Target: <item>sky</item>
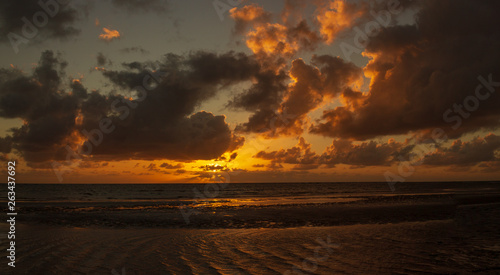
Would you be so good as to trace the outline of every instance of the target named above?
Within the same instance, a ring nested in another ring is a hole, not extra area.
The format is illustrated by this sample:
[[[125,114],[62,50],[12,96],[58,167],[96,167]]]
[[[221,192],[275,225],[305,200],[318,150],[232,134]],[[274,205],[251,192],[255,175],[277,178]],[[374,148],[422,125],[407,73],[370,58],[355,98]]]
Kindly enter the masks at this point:
[[[323,182],[371,181],[396,183],[406,181],[459,181],[500,180],[500,65],[500,19],[495,13],[500,7],[499,1],[447,0],[440,1],[412,0],[365,1],[317,0],[252,1],[248,0],[181,1],[171,0],[108,0],[102,1],[30,0],[26,1],[3,1],[0,5],[0,157],[5,162],[16,160],[16,182],[35,183],[201,183],[222,180],[229,182]]]

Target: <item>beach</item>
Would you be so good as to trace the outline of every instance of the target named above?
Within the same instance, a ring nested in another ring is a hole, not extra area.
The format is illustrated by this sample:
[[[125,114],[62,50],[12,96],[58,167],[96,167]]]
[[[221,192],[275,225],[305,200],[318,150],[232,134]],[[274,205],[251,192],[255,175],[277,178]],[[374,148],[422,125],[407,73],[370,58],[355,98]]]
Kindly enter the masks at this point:
[[[135,201],[126,200],[108,201],[97,199],[93,201],[37,201],[25,202],[17,217],[16,234],[16,268],[10,268],[4,263],[0,269],[0,274],[408,274],[432,273],[437,274],[500,274],[500,205],[497,190],[475,188],[437,192],[422,189],[422,192],[374,192],[370,197],[365,193],[338,194],[333,191],[306,202],[297,197],[276,200],[270,196],[250,197],[243,194],[222,198],[213,198],[188,206],[183,198],[175,200]],[[187,222],[181,210],[192,211]],[[7,237],[2,235],[2,248],[7,246]],[[489,188],[495,189],[498,184],[488,184]],[[6,225],[2,224],[2,232],[8,230]],[[3,250],[2,259],[8,254]]]

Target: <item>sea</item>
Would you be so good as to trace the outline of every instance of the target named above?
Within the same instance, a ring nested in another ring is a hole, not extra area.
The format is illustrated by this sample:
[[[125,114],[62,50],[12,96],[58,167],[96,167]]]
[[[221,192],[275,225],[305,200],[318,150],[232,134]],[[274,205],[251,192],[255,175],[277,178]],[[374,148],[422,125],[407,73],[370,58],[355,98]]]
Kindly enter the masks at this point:
[[[393,192],[388,184],[383,182],[313,182],[273,183],[223,183],[201,184],[17,184],[16,189],[17,202],[91,202],[150,202],[167,201],[183,203],[225,199],[247,199],[249,203],[256,203],[260,201],[264,203],[279,204],[284,201],[299,200],[306,202],[315,202],[322,199],[361,198],[377,196],[449,194],[493,193],[500,192],[500,182],[489,181],[491,182],[411,182],[397,183]]]

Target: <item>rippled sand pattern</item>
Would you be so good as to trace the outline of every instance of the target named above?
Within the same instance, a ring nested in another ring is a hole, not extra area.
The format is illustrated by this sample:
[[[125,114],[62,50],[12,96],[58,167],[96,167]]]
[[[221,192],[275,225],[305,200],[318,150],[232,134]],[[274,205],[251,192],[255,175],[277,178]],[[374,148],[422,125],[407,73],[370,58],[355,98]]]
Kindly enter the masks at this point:
[[[395,224],[353,225],[329,227],[312,227],[269,229],[140,229],[71,228],[36,225],[19,225],[18,230],[18,257],[14,274],[213,274],[288,274],[336,274],[408,274],[437,273],[441,274],[477,272],[487,274],[500,274],[500,237],[497,218],[490,215],[498,215],[498,207],[475,209],[471,205],[463,208],[455,220],[416,222],[407,222]],[[330,242],[329,247],[320,250],[320,259],[314,252],[320,245],[318,238],[324,242]],[[307,258],[316,259],[317,266],[303,260]],[[5,265],[0,268],[1,275],[10,270]],[[480,218],[476,214],[478,210],[485,214]],[[3,248],[7,241],[4,236],[1,241]]]

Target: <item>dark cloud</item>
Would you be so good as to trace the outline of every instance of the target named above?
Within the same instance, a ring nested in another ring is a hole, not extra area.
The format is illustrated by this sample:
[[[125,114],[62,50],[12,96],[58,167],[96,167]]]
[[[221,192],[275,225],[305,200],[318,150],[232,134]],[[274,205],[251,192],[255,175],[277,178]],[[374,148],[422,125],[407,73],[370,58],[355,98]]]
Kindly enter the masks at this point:
[[[209,164],[211,165],[200,166],[199,169],[202,169],[204,171],[229,171],[227,167],[216,164]]]
[[[277,162],[273,162],[265,167],[269,169],[270,170],[280,170],[284,168],[283,165]]]
[[[150,90],[144,100],[131,100],[126,98],[106,98],[99,94],[91,95],[88,100],[89,104],[83,104],[82,109],[84,116],[82,127],[88,129],[97,128],[101,118],[110,118],[117,129],[105,137],[102,146],[96,147],[92,154],[140,158],[166,158],[186,161],[192,159],[211,159],[216,158],[226,151],[234,150],[243,144],[244,138],[233,135],[223,116],[217,116],[207,112],[193,113],[200,104],[215,95],[221,86],[231,85],[251,78],[260,69],[257,63],[246,55],[231,53],[216,55],[211,53],[197,52],[185,57],[171,54],[167,55],[163,61],[154,64],[134,62],[123,64],[124,71],[103,71],[103,75],[121,89],[130,90],[142,85],[150,72],[146,67],[151,66],[166,75],[158,85]],[[119,118],[125,113],[109,117],[110,107],[118,99],[120,103],[118,107],[134,106],[129,108],[129,115],[124,119]],[[95,118],[91,115],[99,113]]]
[[[110,61],[104,54],[100,53],[99,52],[96,58],[97,60],[97,65],[102,67],[103,66],[108,65],[112,65],[111,59]]]
[[[183,169],[179,169],[175,171],[175,174],[180,175],[178,174],[183,174],[187,173],[187,171]]]
[[[261,67],[253,58],[243,54],[229,53],[218,55],[212,53],[198,52],[185,56],[169,54],[163,60],[153,63],[132,62],[123,64],[123,71],[102,70],[103,75],[122,92],[106,95],[96,91],[88,92],[80,80],[72,80],[69,84],[63,81],[66,63],[51,52],[46,51],[31,76],[12,68],[0,70],[0,116],[8,118],[22,118],[25,122],[23,126],[11,130],[12,135],[2,139],[2,151],[9,152],[9,148],[17,150],[31,165],[44,166],[39,163],[51,160],[63,160],[76,157],[70,152],[79,152],[81,158],[87,151],[95,160],[150,159],[173,159],[183,161],[199,159],[216,159],[226,152],[231,152],[243,145],[245,139],[233,134],[224,116],[196,110],[204,101],[216,95],[220,88],[252,79],[261,72]],[[232,153],[228,161],[234,160],[238,154]],[[136,91],[140,86],[144,93]],[[110,133],[103,133],[103,128]],[[131,92],[136,99],[130,97]]]
[[[391,139],[386,143],[378,143],[374,141],[364,142],[357,144],[353,144],[353,142],[348,140],[334,140],[331,146],[329,146],[321,156],[321,163],[326,164],[331,168],[337,164],[345,164],[359,167],[370,166],[387,166],[398,160],[397,156],[404,156],[403,152],[407,149],[406,144],[397,142]]]
[[[485,162],[484,166],[482,167],[489,168],[492,163],[500,161],[500,158],[498,153],[500,148],[500,136],[489,134],[483,138],[477,137],[468,142],[464,142],[460,140],[456,140],[447,148],[440,147],[430,154],[426,155],[423,163],[427,165],[434,165],[442,166],[447,165],[466,166],[470,166]]]
[[[76,93],[72,94],[60,92],[62,81],[63,71],[67,64],[51,52],[47,51],[42,53],[41,59],[30,77],[15,69],[8,70],[4,69],[0,71],[0,116],[7,118],[20,118],[24,120],[24,125],[18,128],[11,129],[12,137],[11,141],[12,148],[20,152],[27,161],[44,161],[54,158],[61,150],[64,143],[70,144],[75,141],[66,140],[71,136],[74,129],[81,94]]]
[[[305,119],[308,113],[317,108],[324,102],[328,101],[336,97],[361,78],[362,70],[351,63],[347,63],[337,57],[322,55],[322,56],[312,56],[312,65],[307,65],[303,60],[299,59],[292,62],[292,66],[290,70],[290,75],[294,78],[295,82],[290,85],[287,93],[286,100],[281,104],[281,109],[286,111],[286,113],[293,116],[290,122],[283,126],[287,128],[295,127],[298,128],[295,132],[302,133],[302,123]]]
[[[259,72],[255,77],[256,83],[252,85],[249,89],[235,96],[228,104],[229,107],[238,109],[240,108],[253,113],[247,122],[237,126],[236,130],[243,132],[257,132],[262,133],[271,131],[278,125],[274,126],[274,122],[280,123],[280,121],[276,119],[278,109],[283,96],[286,90],[286,86],[285,82],[288,78],[284,70],[278,73],[271,71],[265,71],[263,72]]]
[[[254,156],[258,158],[269,160],[273,163],[280,164],[280,163],[295,164],[294,170],[305,170],[316,169],[321,165],[325,165],[329,167],[333,167],[338,164],[342,164],[351,165],[356,167],[373,166],[385,166],[397,161],[397,156],[402,155],[407,148],[407,144],[397,142],[390,140],[386,143],[378,143],[374,141],[366,142],[359,144],[353,144],[353,142],[348,140],[334,140],[332,144],[320,156],[311,150],[311,145],[306,142],[303,138],[300,138],[299,143],[295,146],[289,149],[269,152],[261,151]]]
[[[297,44],[299,51],[311,51],[315,50],[319,43],[323,41],[319,34],[315,31],[311,29],[306,20],[301,20],[297,25],[290,27],[287,33],[288,40],[293,41]]]
[[[235,160],[238,155],[236,152],[232,154],[231,153],[229,160],[230,161],[231,161]]]
[[[119,120],[119,118],[113,118],[117,129],[105,137],[102,143],[92,151],[92,155],[101,155],[110,157],[113,159],[125,159],[129,158],[140,159],[160,159],[164,158],[185,161],[200,159],[211,159],[216,158],[226,151],[237,149],[243,144],[243,139],[233,135],[226,122],[224,116],[214,116],[213,114],[205,112],[199,112],[187,117],[178,119],[174,122],[165,121],[164,125],[148,123],[136,113],[131,116],[131,119],[124,122]]]
[[[122,63],[125,70],[119,71],[106,71],[102,74],[115,84],[124,89],[132,89],[143,84],[144,77],[149,74],[149,70],[153,68],[171,75],[161,85],[159,88],[164,90],[169,88],[191,90],[184,93],[188,97],[194,100],[191,105],[195,105],[202,99],[211,97],[217,90],[214,86],[221,85],[230,85],[242,81],[249,80],[257,74],[261,69],[260,65],[253,58],[242,53],[237,53],[231,52],[219,55],[200,51],[192,53],[188,57],[172,54],[167,54],[160,62],[146,62],[142,63],[138,62]],[[166,95],[173,96],[172,92],[165,92]]]
[[[80,98],[84,99],[88,97],[88,91],[83,85],[80,80],[74,79],[70,85],[71,91],[73,94],[79,98]]]
[[[155,165],[157,164],[151,163],[147,166],[143,166],[143,168],[151,172],[166,174],[170,174],[170,173],[164,170],[160,169]]]
[[[481,172],[488,173],[498,173],[499,170],[500,172],[500,161],[490,161],[486,162],[483,162],[477,166],[479,167]]]
[[[284,72],[280,75],[270,71],[266,77],[261,79],[247,91],[238,95],[230,102],[230,106],[242,108],[248,111],[254,111],[248,122],[238,126],[237,131],[262,133],[266,136],[271,137],[286,135],[300,135],[307,121],[307,115],[312,111],[342,93],[361,79],[362,71],[351,63],[344,62],[341,58],[326,55],[318,56],[314,55],[311,60],[311,64],[307,64],[301,59],[294,60],[287,76]],[[293,79],[293,83],[285,84],[289,76]]]
[[[299,143],[295,146],[289,149],[282,149],[278,151],[267,152],[263,151],[258,152],[255,156],[257,158],[271,160],[271,164],[275,164],[273,167],[274,168],[280,167],[277,164],[285,163],[288,164],[295,164],[299,167],[306,165],[311,169],[319,167],[318,160],[318,156],[311,149],[311,145],[306,142],[304,138],[300,138]]]
[[[95,169],[100,167],[104,167],[108,166],[108,164],[107,162],[101,163],[102,162],[85,161],[81,161],[78,165],[79,168],[89,169],[90,168]],[[129,172],[130,174],[130,171]]]
[[[500,162],[500,136],[489,134],[483,138],[477,137],[468,142],[463,142],[459,140],[454,141],[450,146],[420,144],[416,145],[407,140],[400,143],[391,138],[386,142],[369,141],[358,143],[344,139],[333,140],[332,145],[326,148],[320,156],[311,150],[311,146],[302,137],[295,147],[268,152],[260,151],[254,157],[271,161],[271,165],[274,169],[282,164],[294,164],[293,170],[308,170],[315,169],[322,165],[331,168],[339,164],[350,165],[352,169],[370,166],[388,166],[409,160],[414,165],[461,167],[465,169],[471,169],[477,165],[483,172],[493,172]],[[257,167],[270,167],[263,165],[258,165]]]
[[[38,41],[49,38],[63,39],[78,35],[80,31],[75,25],[80,18],[80,14],[75,7],[68,4],[59,4],[59,1],[49,1],[28,0],[24,1],[2,1],[0,4],[0,42],[6,42],[10,43],[9,38],[10,33],[20,36],[32,42],[33,40]],[[29,26],[23,31],[24,25]],[[52,4],[48,6],[47,2]],[[79,8],[85,9],[83,6]]]
[[[327,136],[360,139],[368,139],[377,136],[423,131],[438,127],[445,129],[449,137],[458,137],[464,133],[477,131],[482,128],[497,128],[500,120],[500,97],[494,91],[500,83],[500,68],[497,63],[500,58],[500,36],[496,27],[500,22],[495,12],[500,6],[499,1],[420,1],[414,4],[420,7],[415,26],[390,26],[381,30],[379,34],[371,38],[367,45],[366,54],[372,59],[365,68],[365,73],[372,76],[370,91],[366,96],[358,97],[354,104],[347,102],[347,105],[325,112],[321,121],[312,128],[310,132]],[[483,85],[479,93],[483,100],[479,99],[476,90],[479,85]],[[466,115],[458,114],[460,107]],[[450,109],[446,120],[442,117]],[[484,87],[484,82],[490,82],[489,87]],[[469,107],[475,105],[474,100],[479,102],[475,108]],[[483,81],[478,80],[479,75],[483,77]],[[466,110],[465,106],[472,110]]]
[[[159,166],[162,168],[169,169],[180,169],[184,167],[184,165],[179,163],[180,164],[173,165],[169,163],[163,163]]]
[[[120,52],[125,53],[136,53],[147,54],[150,52],[141,47],[128,47],[126,48],[120,49]]]

